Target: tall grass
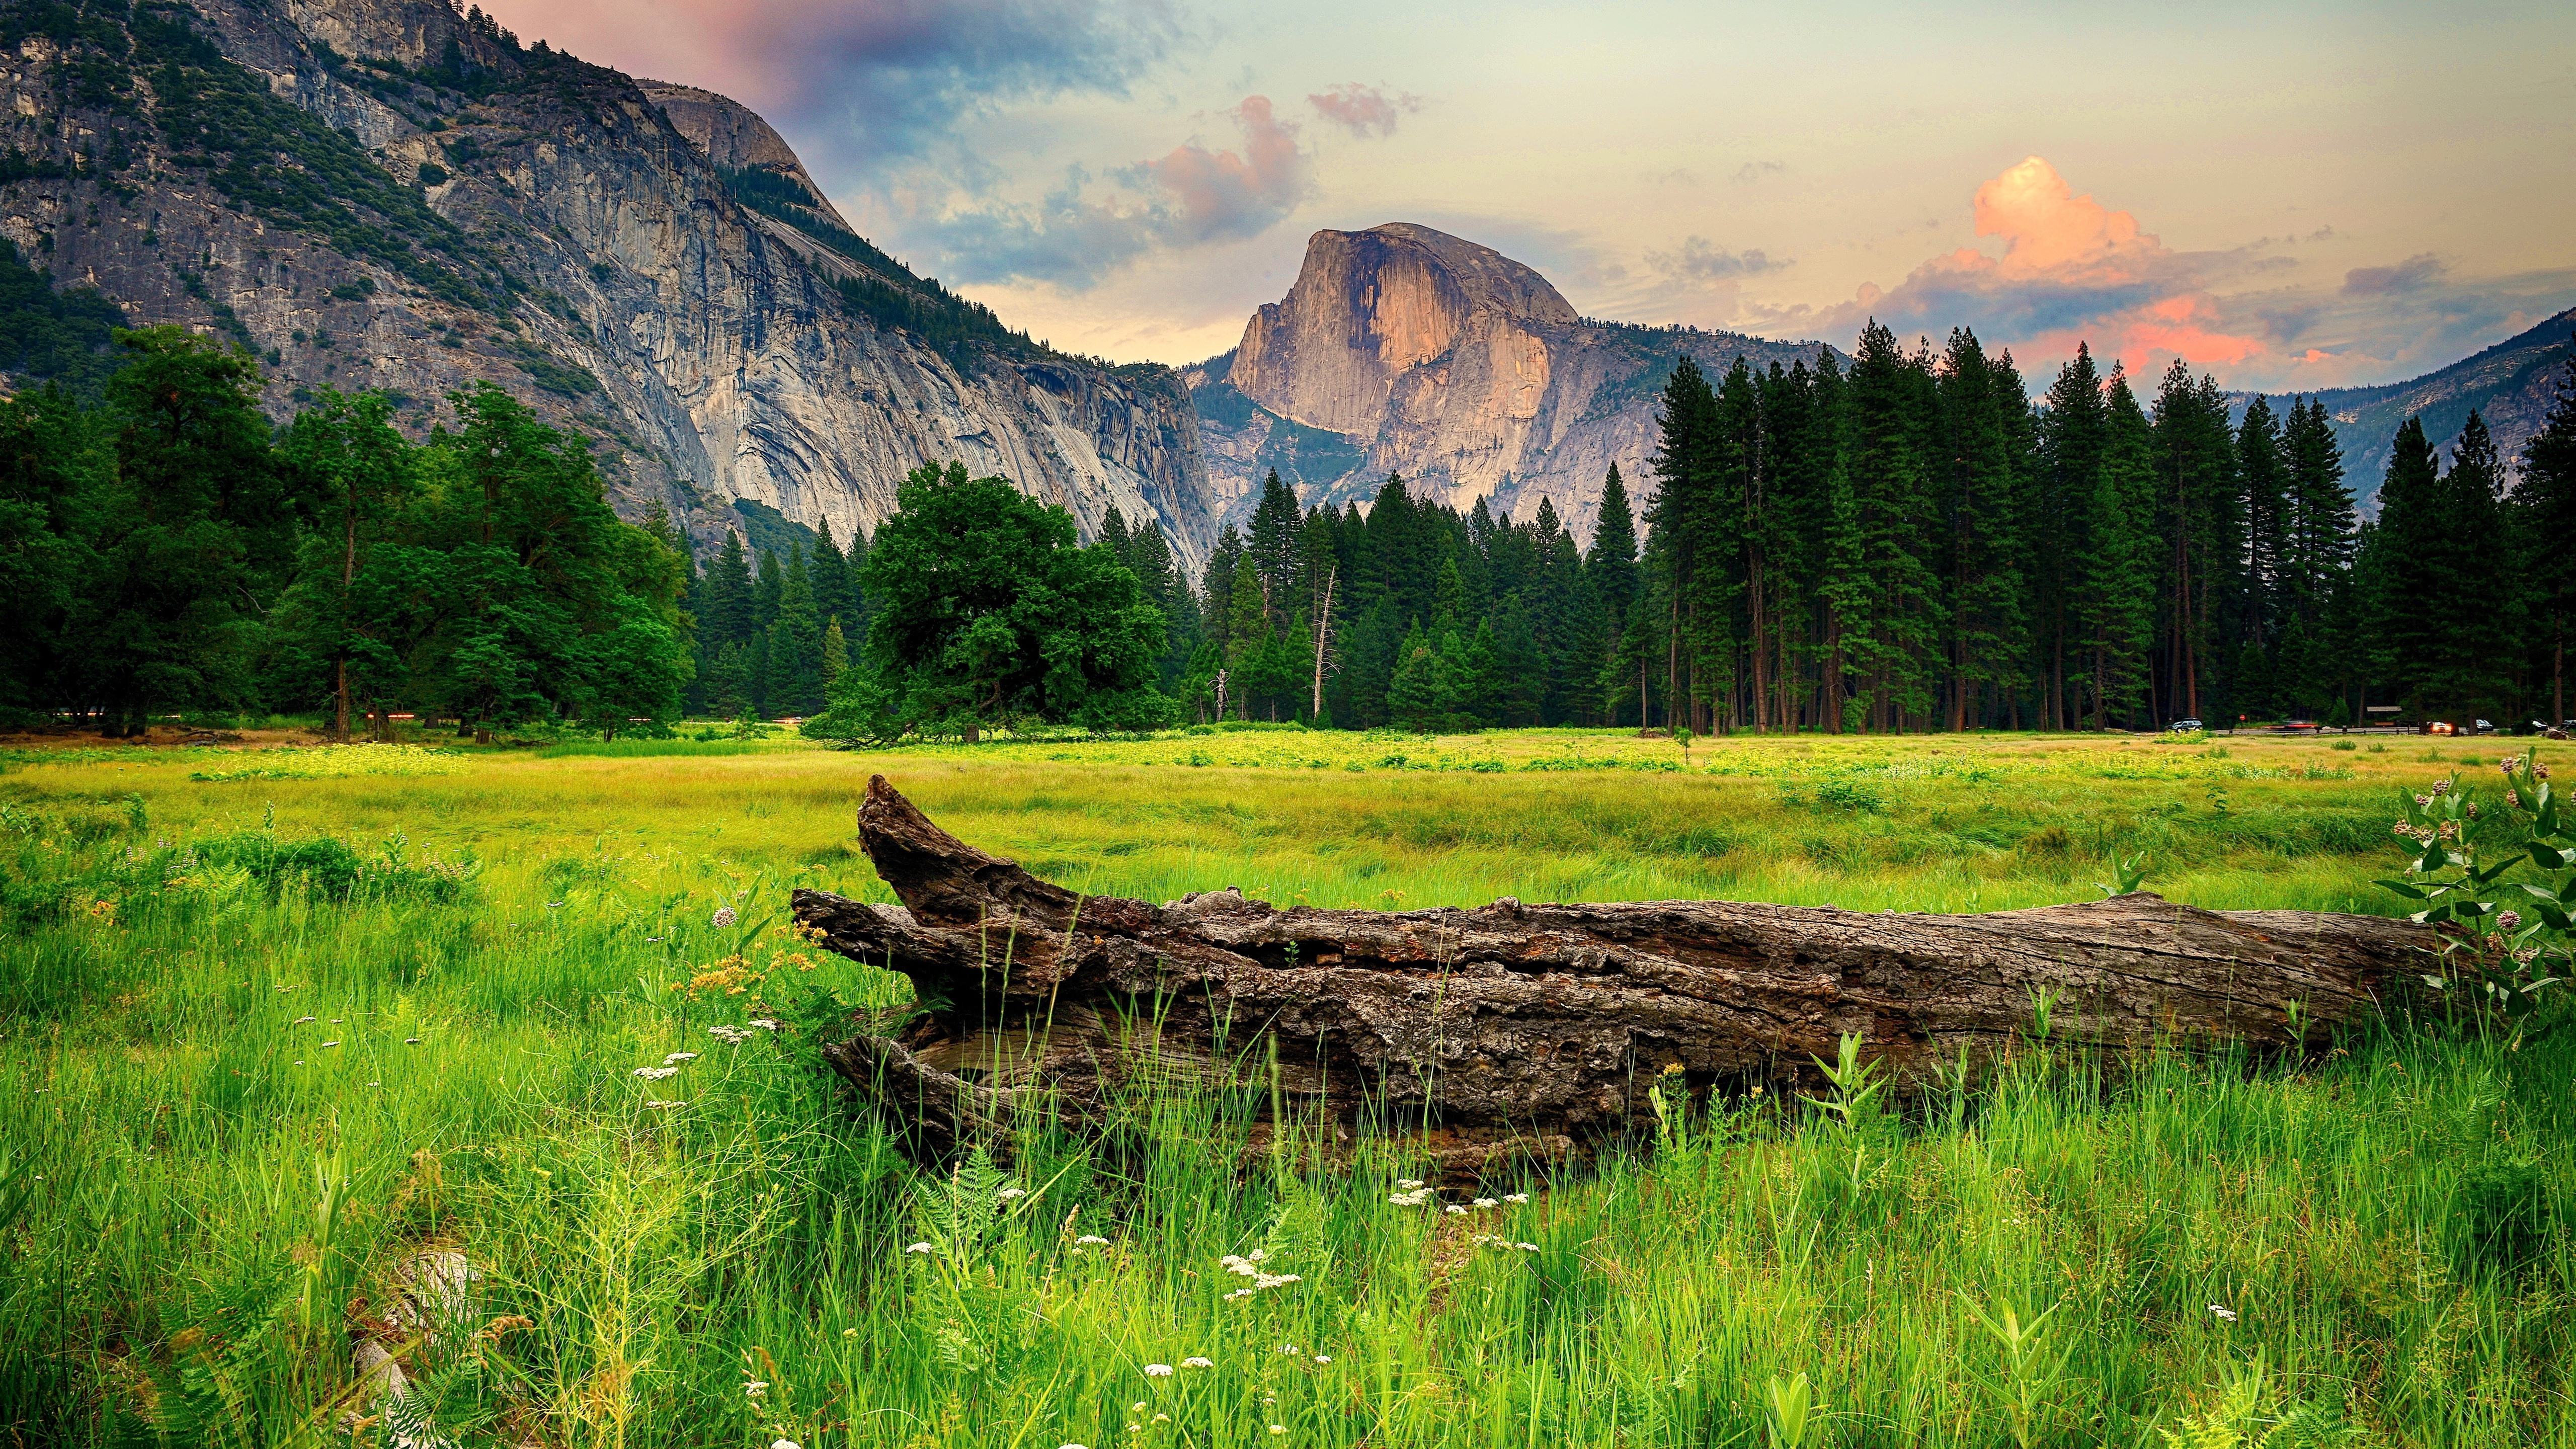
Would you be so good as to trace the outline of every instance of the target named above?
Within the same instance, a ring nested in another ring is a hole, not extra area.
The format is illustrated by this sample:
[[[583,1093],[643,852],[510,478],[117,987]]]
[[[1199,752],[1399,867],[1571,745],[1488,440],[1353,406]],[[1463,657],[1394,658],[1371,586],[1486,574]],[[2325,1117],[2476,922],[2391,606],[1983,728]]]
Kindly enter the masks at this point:
[[[22,1443],[317,1443],[372,1403],[349,1369],[353,1321],[403,1355],[438,1429],[467,1443],[710,1445],[1758,1445],[1776,1430],[1771,1383],[1804,1374],[1822,1408],[1807,1445],[2153,1444],[2189,1428],[2197,1443],[2576,1444],[2569,1397],[2574,1052],[2567,1032],[2512,1039],[2446,1020],[2388,1023],[2313,1063],[2155,1057],[2114,1074],[2031,1041],[2006,1071],[1898,1113],[1668,1094],[1661,1133],[1460,1214],[1390,1201],[1418,1170],[1398,1141],[1368,1143],[1345,1169],[1258,1148],[1237,1102],[1148,1093],[1101,1142],[1034,1131],[1003,1156],[922,1173],[818,1071],[798,1011],[819,993],[893,1004],[903,983],[777,933],[788,884],[872,885],[843,842],[866,758],[806,752],[748,758],[490,760],[466,776],[201,782],[178,767],[28,766],[4,783],[12,926],[0,962],[0,1434]],[[1392,771],[914,756],[892,772],[943,824],[1088,889],[1159,897],[1220,884],[1414,906],[1505,894],[1814,893],[1859,907],[2087,898],[2102,846],[2160,841],[2178,884],[2213,906],[2365,901],[2372,856],[2319,844],[2318,821],[2367,812],[2387,780],[2233,778],[2221,813],[2205,778],[2070,780],[2059,751],[1957,753],[1996,779],[1876,774],[1874,807],[1785,803],[1795,772]],[[447,1248],[477,1266],[469,1317],[430,1348],[386,1320],[405,1263]],[[1260,1250],[1268,1290],[1218,1262]]]

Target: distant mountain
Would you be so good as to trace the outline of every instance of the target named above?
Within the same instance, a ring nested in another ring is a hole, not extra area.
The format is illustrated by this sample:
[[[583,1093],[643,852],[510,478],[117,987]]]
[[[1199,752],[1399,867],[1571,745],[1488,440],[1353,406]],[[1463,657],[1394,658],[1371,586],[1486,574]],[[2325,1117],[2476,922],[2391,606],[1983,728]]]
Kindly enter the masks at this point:
[[[1546,496],[1579,538],[1589,541],[1604,476],[1614,461],[1635,485],[1648,482],[1658,394],[1682,354],[1719,373],[1741,355],[1757,367],[1817,357],[1820,344],[1772,342],[1737,334],[1630,326],[1583,319],[1540,273],[1489,248],[1414,224],[1394,223],[1355,232],[1319,231],[1310,239],[1299,277],[1283,301],[1257,309],[1235,350],[1182,372],[1196,406],[1211,479],[1225,521],[1240,523],[1257,502],[1261,479],[1274,467],[1309,506],[1372,496],[1390,472],[1403,474],[1416,493],[1464,508],[1481,495],[1499,512],[1526,519]]]
[[[2336,389],[2314,395],[2328,410],[2343,453],[2349,486],[2372,514],[2396,429],[2410,416],[2420,415],[2428,436],[2446,456],[2471,410],[2479,410],[2505,457],[2517,465],[2524,445],[2538,430],[2566,375],[2565,366],[2576,331],[2576,307],[2467,359],[2410,381],[2369,388]],[[2274,397],[2275,411],[2284,409],[2289,398]]]
[[[1189,398],[1169,368],[1105,366],[1045,350],[856,235],[780,136],[749,109],[702,89],[632,78],[514,38],[482,14],[442,0],[0,1],[0,236],[59,289],[51,305],[26,305],[27,270],[0,254],[0,365],[26,378],[77,373],[61,339],[94,336],[85,287],[133,324],[173,323],[237,339],[262,354],[269,412],[282,418],[321,384],[391,391],[408,430],[426,429],[444,392],[488,377],[592,441],[616,506],[629,517],[662,500],[703,545],[747,524],[771,542],[828,519],[842,539],[889,514],[903,474],[925,461],[957,459],[1067,508],[1092,532],[1109,507],[1162,522],[1178,556],[1194,567],[1213,543],[1216,516]]]

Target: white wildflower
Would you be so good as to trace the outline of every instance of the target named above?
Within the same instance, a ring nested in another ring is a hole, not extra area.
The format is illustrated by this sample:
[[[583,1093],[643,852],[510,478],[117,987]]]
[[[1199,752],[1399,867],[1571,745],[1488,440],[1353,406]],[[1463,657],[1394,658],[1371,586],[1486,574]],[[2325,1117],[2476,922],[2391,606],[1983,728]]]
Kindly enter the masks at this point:
[[[1170,1377],[1174,1372],[1172,1365],[1157,1363],[1150,1363],[1144,1366],[1144,1373],[1149,1377],[1157,1378]]]
[[[1102,1236],[1091,1234],[1086,1234],[1077,1239],[1077,1246],[1096,1245],[1107,1245],[1109,1240]]]
[[[770,1449],[802,1449],[793,1441],[781,1438],[774,1441]]]
[[[1529,1242],[1520,1242],[1513,1245],[1517,1250],[1535,1253],[1540,1251],[1539,1245]]]
[[[763,1397],[770,1386],[768,1382],[755,1380],[746,1382],[743,1387],[747,1397],[753,1399],[759,1399]]]
[[[1283,1435],[1287,1433],[1286,1426],[1274,1423],[1268,1426],[1268,1433],[1275,1435]]]
[[[1473,1200],[1472,1207],[1479,1209],[1493,1208],[1499,1205],[1497,1198],[1480,1197]]]
[[[686,1102],[682,1100],[647,1100],[644,1104],[648,1109],[665,1109],[685,1106]]]
[[[312,1023],[318,1020],[317,1016],[307,1015],[297,1019],[291,1024],[298,1025]]]
[[[1257,1290],[1247,1287],[1223,1295],[1223,1301],[1232,1301],[1252,1297]]]
[[[1502,1201],[1506,1203],[1517,1204],[1526,1204],[1530,1202],[1531,1198],[1527,1192],[1520,1192],[1505,1195]]]
[[[776,1019],[756,1018],[749,1022],[749,1026],[774,1033],[780,1029],[780,1024]]]
[[[1137,1401],[1131,1405],[1131,1412],[1142,1414],[1146,1410],[1147,1406],[1146,1401]]]
[[[1000,1190],[997,1194],[997,1201],[1008,1202],[1027,1195],[1026,1190],[1016,1187],[1010,1187]]]
[[[2221,1320],[2229,1322],[2237,1321],[2239,1316],[2237,1312],[2233,1310],[2216,1303],[2211,1303],[2206,1306],[2210,1312]]]
[[[1157,1413],[1152,1416],[1152,1422],[1161,1423],[1166,1423],[1171,1422],[1170,1415],[1162,1413]]]
[[[1316,1355],[1313,1360],[1320,1365],[1328,1365],[1333,1361],[1331,1357],[1327,1355]]]
[[[1417,1207],[1427,1205],[1430,1199],[1429,1189],[1416,1187],[1410,1190],[1392,1195],[1388,1200],[1393,1205],[1405,1207]]]
[[[1183,1359],[1181,1366],[1187,1368],[1213,1368],[1214,1364],[1211,1359],[1199,1356],[1193,1356]]]
[[[1299,1348],[1293,1344],[1284,1344],[1279,1347],[1279,1351],[1284,1354],[1295,1355],[1300,1352]]]
[[[926,1255],[934,1252],[932,1243],[924,1241],[914,1243],[907,1246],[904,1251],[909,1254],[919,1254]]]
[[[711,916],[711,925],[718,929],[728,928],[737,923],[737,914],[731,906],[721,906]]]
[[[1465,1215],[1469,1210],[1466,1206],[1451,1204],[1443,1207],[1444,1215]]]
[[[751,1034],[747,1029],[724,1024],[716,1024],[709,1027],[709,1032],[728,1045],[738,1045],[750,1039]]]
[[[674,1052],[667,1055],[664,1059],[664,1065],[674,1065],[687,1062],[696,1059],[698,1053],[688,1052]]]
[[[1397,1186],[1402,1189],[1410,1190],[1425,1187],[1424,1180],[1413,1179],[1398,1180]]]
[[[648,1080],[664,1080],[677,1074],[677,1067],[647,1067],[635,1069],[631,1075]]]

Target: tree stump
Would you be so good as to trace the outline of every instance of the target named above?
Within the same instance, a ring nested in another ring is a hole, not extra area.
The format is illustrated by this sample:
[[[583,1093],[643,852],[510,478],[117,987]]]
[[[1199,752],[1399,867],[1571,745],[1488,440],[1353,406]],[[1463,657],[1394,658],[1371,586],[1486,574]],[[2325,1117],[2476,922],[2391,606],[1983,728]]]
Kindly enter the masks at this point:
[[[1503,1153],[1566,1154],[1627,1129],[1646,1108],[1649,1081],[1676,1065],[1690,1087],[1811,1084],[1848,1034],[1901,1094],[1928,1082],[1935,1067],[1976,1069],[2032,1029],[2036,1001],[2049,1000],[2052,1042],[2109,1051],[2235,1041],[2270,1050],[2306,1049],[2373,1010],[2376,989],[2437,945],[2431,930],[2400,920],[2328,913],[2203,911],[2142,892],[2093,903],[1972,915],[1902,914],[1706,901],[1531,905],[1507,898],[1481,908],[1384,912],[1278,908],[1229,888],[1165,904],[1078,895],[954,839],[877,775],[858,814],[861,842],[900,908],[799,889],[792,910],[832,950],[909,976],[922,1006],[901,1030],[826,1045],[833,1067],[940,1153],[1041,1107],[1078,1127],[1098,1124],[1114,1092],[1142,1072],[1200,1072],[1208,1082],[1253,1082],[1303,1115],[1350,1128],[1373,1121],[1421,1132],[1447,1172],[1469,1175]]]

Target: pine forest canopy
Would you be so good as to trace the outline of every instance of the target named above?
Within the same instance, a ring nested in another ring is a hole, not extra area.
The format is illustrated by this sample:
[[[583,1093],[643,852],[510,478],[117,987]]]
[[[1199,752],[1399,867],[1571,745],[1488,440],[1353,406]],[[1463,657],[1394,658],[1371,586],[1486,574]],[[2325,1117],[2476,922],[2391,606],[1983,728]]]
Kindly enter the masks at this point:
[[[688,564],[664,518],[629,526],[611,512],[585,444],[538,422],[521,403],[487,382],[451,395],[452,419],[416,445],[394,429],[385,396],[324,391],[284,429],[258,411],[259,369],[249,353],[171,327],[114,333],[122,358],[95,404],[56,384],[0,402],[0,567],[12,614],[0,651],[0,707],[22,715],[87,717],[112,735],[137,735],[155,714],[190,708],[329,710],[344,736],[354,713],[447,715],[468,729],[549,717],[589,720],[612,732],[630,718],[672,715],[690,675],[689,622],[679,607]]]
[[[1910,350],[1873,324],[1852,355],[1712,376],[1684,357],[1665,382],[1648,479],[1609,474],[1588,552],[1543,499],[1525,523],[1421,500],[1391,477],[1368,506],[1306,508],[1274,474],[1242,532],[1228,528],[1194,588],[1158,525],[1110,513],[1088,547],[1068,514],[955,464],[917,468],[877,535],[752,551],[733,533],[701,570],[665,521],[617,523],[584,448],[487,383],[450,398],[454,424],[407,442],[381,396],[325,393],[282,430],[258,415],[253,359],[174,329],[115,333],[120,363],[89,400],[56,383],[0,404],[0,554],[20,622],[0,647],[0,706],[135,731],[154,710],[245,705],[383,715],[399,709],[491,725],[546,717],[620,724],[684,711],[816,716],[811,733],[859,741],[1050,722],[1132,731],[1197,718],[1429,729],[1553,724],[1820,731],[2138,728],[2185,716],[2357,720],[2370,703],[2457,717],[2562,720],[2576,516],[2576,363],[2516,474],[2473,414],[2446,468],[2414,419],[2395,435],[2377,520],[2360,523],[2324,407],[2254,399],[2235,422],[2214,380],[2173,367],[2148,397],[2081,347],[2034,406],[2012,361],[1964,333]]]
[[[1666,725],[1706,732],[2137,728],[2185,717],[2354,720],[2373,702],[2457,717],[2565,719],[2564,640],[2571,604],[2567,540],[2576,537],[2576,362],[2515,483],[2474,413],[2445,472],[2414,422],[2401,428],[2379,519],[2358,522],[2329,417],[2315,401],[2252,402],[2237,422],[2214,380],[2174,365],[2148,397],[2081,347],[2034,406],[2009,354],[1989,353],[1967,332],[1910,350],[1872,323],[1847,368],[1822,349],[1812,365],[1735,366],[1714,379],[1684,357],[1666,382],[1644,516],[1614,466],[1591,550],[1582,554],[1545,499],[1526,523],[1419,501],[1391,478],[1368,509],[1308,510],[1273,476],[1245,533],[1222,535],[1194,610],[1180,609],[1165,675],[1198,717],[1316,718],[1347,726]]]

